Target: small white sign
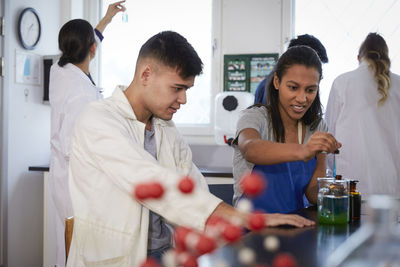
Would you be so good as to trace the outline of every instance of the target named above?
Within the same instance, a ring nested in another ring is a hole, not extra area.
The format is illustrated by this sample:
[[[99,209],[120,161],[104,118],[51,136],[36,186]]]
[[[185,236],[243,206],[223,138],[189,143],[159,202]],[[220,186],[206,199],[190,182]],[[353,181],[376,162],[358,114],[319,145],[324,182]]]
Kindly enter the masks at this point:
[[[16,83],[39,85],[40,85],[41,81],[40,76],[41,78],[41,56],[31,53],[19,51],[16,50],[16,71],[15,69],[16,77]]]

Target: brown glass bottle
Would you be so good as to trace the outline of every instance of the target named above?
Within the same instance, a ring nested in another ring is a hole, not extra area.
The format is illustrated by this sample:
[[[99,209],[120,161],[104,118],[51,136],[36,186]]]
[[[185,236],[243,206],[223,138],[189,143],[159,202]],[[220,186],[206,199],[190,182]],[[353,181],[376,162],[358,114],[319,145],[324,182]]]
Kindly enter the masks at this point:
[[[350,180],[350,209],[349,213],[350,221],[358,220],[360,219],[361,207],[361,194],[357,191],[356,184],[360,181],[356,180]]]

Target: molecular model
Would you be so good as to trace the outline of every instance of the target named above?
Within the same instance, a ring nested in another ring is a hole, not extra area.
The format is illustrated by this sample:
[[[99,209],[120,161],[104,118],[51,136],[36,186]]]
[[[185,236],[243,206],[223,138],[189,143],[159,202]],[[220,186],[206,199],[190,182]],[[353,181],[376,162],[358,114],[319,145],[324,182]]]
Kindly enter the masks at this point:
[[[249,266],[296,267],[296,260],[290,254],[284,253],[278,253],[274,259],[271,265],[256,264],[256,252],[251,248],[242,246],[237,242],[243,237],[243,225],[246,225],[249,230],[258,232],[265,228],[266,224],[265,216],[261,213],[253,210],[252,204],[250,200],[246,198],[241,198],[237,205],[237,209],[242,212],[250,214],[244,223],[240,218],[228,219],[218,216],[211,216],[207,221],[207,225],[204,232],[200,232],[191,228],[179,226],[175,228],[174,235],[175,247],[167,252],[162,257],[162,266],[152,258],[147,258],[139,267],[174,267],[178,266],[189,267],[198,267],[197,259],[202,255],[212,252],[220,246],[235,242],[239,247],[237,255],[237,259],[242,265]],[[162,199],[165,192],[165,187],[159,182],[152,181],[145,183],[141,183],[134,186],[133,194],[133,198],[138,201],[143,201],[147,199]],[[245,197],[252,198],[260,194],[265,190],[266,186],[265,178],[256,173],[244,175],[240,184],[241,189]],[[195,189],[195,182],[188,175],[180,179],[175,187],[183,194],[191,194]],[[279,250],[280,243],[278,238],[271,235],[264,238],[263,247],[270,252],[275,252]],[[218,267],[229,267],[229,263],[220,258],[215,266]]]

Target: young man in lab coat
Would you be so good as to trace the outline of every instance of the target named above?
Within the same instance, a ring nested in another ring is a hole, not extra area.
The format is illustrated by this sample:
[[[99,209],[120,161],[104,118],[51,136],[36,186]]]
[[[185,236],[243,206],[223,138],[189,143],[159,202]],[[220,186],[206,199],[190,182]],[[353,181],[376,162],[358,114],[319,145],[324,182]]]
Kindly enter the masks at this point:
[[[67,266],[78,266],[110,264],[106,266],[138,266],[149,256],[159,259],[163,252],[170,248],[172,243],[172,236],[165,221],[175,224],[203,230],[210,215],[239,216],[245,220],[247,216],[224,203],[209,192],[204,178],[193,163],[191,151],[178,132],[172,121],[172,117],[186,101],[186,91],[193,86],[195,77],[202,72],[202,62],[193,48],[184,37],[174,32],[166,31],[151,37],[142,47],[139,53],[134,79],[125,91],[118,87],[110,98],[90,104],[77,120],[71,140],[70,166],[69,170],[70,188],[75,218],[73,236]],[[140,183],[156,181],[162,184],[165,190],[161,199],[139,200],[132,197],[132,192]],[[301,227],[313,224],[312,222],[296,215],[275,215],[266,215],[268,225],[276,225],[286,223]],[[176,186],[183,175],[190,175],[197,185],[191,194],[182,194]]]

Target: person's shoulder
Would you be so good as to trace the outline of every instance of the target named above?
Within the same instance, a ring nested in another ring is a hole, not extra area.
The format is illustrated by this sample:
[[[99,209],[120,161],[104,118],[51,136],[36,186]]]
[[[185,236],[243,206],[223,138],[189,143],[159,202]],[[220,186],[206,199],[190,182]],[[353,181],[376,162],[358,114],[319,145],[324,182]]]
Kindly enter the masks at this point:
[[[268,114],[267,110],[265,106],[260,106],[256,105],[258,106],[252,106],[242,111],[241,111],[237,125],[237,129],[246,128],[250,126],[254,126],[258,128],[262,128],[265,127],[261,125],[263,125],[269,121]]]
[[[336,82],[340,82],[348,79],[353,76],[356,72],[358,70],[350,70],[352,71],[345,72],[339,75],[334,79],[334,83]]]
[[[255,106],[251,106],[246,109],[245,108],[242,112],[241,110],[242,115],[262,116],[266,116],[267,114],[267,108],[265,106],[261,105],[253,105]]]
[[[396,74],[397,73],[390,72],[390,77],[391,81],[397,81],[395,82],[400,83],[400,75]]]
[[[107,99],[100,99],[100,100],[89,102],[83,110],[81,114],[81,118],[83,116],[90,118],[98,117],[100,119],[104,117],[107,114],[106,109],[107,105],[108,107]]]

